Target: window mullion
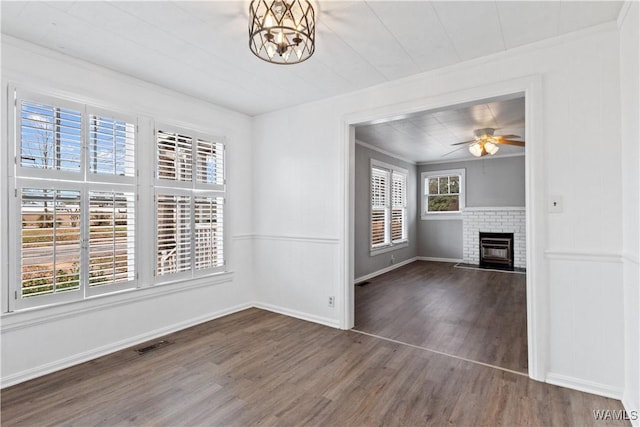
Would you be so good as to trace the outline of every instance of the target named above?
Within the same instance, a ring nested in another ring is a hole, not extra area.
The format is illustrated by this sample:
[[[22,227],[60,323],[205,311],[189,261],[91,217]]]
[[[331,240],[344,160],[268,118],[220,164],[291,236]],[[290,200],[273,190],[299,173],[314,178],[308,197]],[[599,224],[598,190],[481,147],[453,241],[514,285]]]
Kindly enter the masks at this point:
[[[80,259],[81,263],[80,270],[80,282],[82,289],[82,293],[84,298],[88,297],[90,261],[89,252],[89,234],[90,230],[89,211],[88,189],[86,184],[82,184],[80,195],[80,218],[81,240],[81,253]]]
[[[192,190],[190,197],[190,216],[191,220],[190,227],[190,264],[191,278],[195,274],[196,268],[195,269],[196,263],[196,228],[195,205],[195,195]]]

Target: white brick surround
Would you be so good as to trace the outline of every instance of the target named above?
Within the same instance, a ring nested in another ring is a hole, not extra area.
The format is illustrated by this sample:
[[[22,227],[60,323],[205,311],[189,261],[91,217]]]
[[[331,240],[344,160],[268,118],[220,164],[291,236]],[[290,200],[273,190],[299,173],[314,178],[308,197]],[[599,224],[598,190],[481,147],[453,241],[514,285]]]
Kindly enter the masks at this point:
[[[526,230],[525,207],[489,207],[475,208],[471,207],[463,210],[462,214],[463,224],[463,263],[479,265],[479,232],[495,232],[514,233],[514,267],[522,268],[526,268]]]

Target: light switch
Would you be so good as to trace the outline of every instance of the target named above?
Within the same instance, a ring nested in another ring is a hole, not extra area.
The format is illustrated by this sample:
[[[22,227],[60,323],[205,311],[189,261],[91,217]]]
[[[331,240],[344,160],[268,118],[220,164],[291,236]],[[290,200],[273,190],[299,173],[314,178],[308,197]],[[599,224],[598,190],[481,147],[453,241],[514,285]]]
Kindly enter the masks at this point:
[[[549,198],[548,209],[549,213],[561,213],[563,210],[563,201],[562,196],[550,196]]]

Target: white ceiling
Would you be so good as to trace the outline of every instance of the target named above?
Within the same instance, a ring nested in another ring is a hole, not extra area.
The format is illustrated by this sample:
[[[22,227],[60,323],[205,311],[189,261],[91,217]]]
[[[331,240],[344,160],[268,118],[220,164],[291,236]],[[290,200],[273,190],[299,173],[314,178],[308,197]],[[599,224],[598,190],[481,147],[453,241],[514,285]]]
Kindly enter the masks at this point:
[[[1,32],[194,97],[250,115],[255,115],[356,90],[567,33],[616,19],[622,5],[621,1],[385,1],[315,1],[318,16],[316,53],[305,63],[284,66],[269,64],[255,57],[248,49],[248,0],[228,1],[5,1],[1,1]],[[446,128],[446,132],[466,139],[475,124],[468,122],[466,132],[462,126]],[[445,146],[449,140],[442,138],[435,143]],[[433,158],[426,151],[419,160]],[[479,110],[494,110],[489,104]]]
[[[474,129],[495,128],[495,135],[517,135],[521,137],[519,141],[525,141],[525,98],[513,96],[483,101],[413,114],[398,120],[356,126],[356,140],[392,154],[397,157],[417,163],[475,159],[468,150],[467,146],[451,146],[453,144],[474,139]],[[498,152],[493,157],[524,155],[524,148],[500,144]]]

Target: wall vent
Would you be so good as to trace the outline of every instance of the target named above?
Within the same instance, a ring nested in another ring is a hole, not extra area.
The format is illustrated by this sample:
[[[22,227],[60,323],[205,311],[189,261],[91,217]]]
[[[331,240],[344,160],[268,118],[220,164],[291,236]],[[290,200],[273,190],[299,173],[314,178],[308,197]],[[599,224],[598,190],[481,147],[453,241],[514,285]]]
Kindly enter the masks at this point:
[[[161,341],[155,343],[141,348],[135,349],[135,350],[139,355],[143,355],[173,343],[165,340],[161,340]]]

